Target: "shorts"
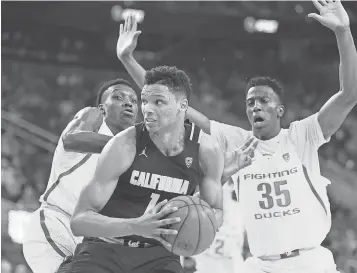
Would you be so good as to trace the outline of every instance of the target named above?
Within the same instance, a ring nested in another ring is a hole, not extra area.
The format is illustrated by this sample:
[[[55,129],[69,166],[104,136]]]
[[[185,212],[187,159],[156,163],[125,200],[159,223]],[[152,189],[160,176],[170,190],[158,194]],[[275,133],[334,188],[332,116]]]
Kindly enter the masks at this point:
[[[134,273],[183,273],[183,269],[180,263],[180,257],[170,252],[161,246],[149,246],[144,248],[140,248],[125,246],[103,242],[83,242],[77,246],[74,256],[70,261],[63,263],[57,273]]]
[[[79,237],[76,237],[72,234],[69,226],[70,224],[70,216],[66,214],[59,209],[52,208],[43,204],[39,209],[34,212],[30,217],[29,223],[25,228],[25,233],[23,245],[23,253],[26,261],[31,269],[35,273],[55,273],[67,255],[68,256],[73,255],[76,245],[83,239]]]
[[[321,246],[315,248],[301,252],[298,256],[283,259],[273,260],[262,260],[256,257],[251,257],[246,260],[242,272],[251,273],[338,273],[331,251]]]

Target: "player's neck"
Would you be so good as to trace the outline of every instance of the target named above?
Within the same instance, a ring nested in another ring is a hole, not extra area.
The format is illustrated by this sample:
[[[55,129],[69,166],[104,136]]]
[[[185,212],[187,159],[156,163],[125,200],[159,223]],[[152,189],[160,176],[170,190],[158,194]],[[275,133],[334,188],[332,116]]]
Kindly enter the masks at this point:
[[[258,130],[253,128],[253,135],[257,138],[261,140],[267,140],[271,139],[275,137],[280,133],[281,129],[280,125],[279,125],[272,128],[265,128],[261,130]]]
[[[115,135],[131,126],[132,125],[120,123],[114,124],[107,120],[105,120],[106,124],[110,130],[113,134],[114,135]]]
[[[183,121],[182,122],[176,123],[172,128],[158,131],[159,132],[150,133],[150,137],[156,146],[164,155],[169,156],[174,156],[182,152],[184,148],[185,130],[184,124]]]

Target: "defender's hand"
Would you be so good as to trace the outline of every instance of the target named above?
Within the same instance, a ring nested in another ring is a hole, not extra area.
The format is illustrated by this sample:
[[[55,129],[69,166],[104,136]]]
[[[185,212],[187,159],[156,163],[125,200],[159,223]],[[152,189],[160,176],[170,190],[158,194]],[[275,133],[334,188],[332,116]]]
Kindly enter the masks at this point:
[[[225,164],[223,174],[224,177],[228,178],[233,175],[241,169],[251,164],[254,157],[254,152],[258,144],[258,140],[253,137],[251,137],[243,146],[237,149],[232,152],[226,152],[224,156],[225,156]]]
[[[74,119],[78,119],[77,118],[84,120],[89,124],[91,124],[94,132],[98,131],[102,124],[103,120],[103,116],[100,110],[96,107],[86,107],[82,109],[75,115]]]
[[[124,25],[120,23],[120,28],[119,37],[117,43],[116,50],[118,59],[120,60],[125,57],[128,56],[132,55],[132,54],[135,49],[137,45],[137,41],[138,37],[141,33],[141,31],[137,31],[137,23],[135,19],[133,14],[130,14],[126,19]]]
[[[313,18],[318,21],[323,25],[329,28],[334,31],[344,30],[349,28],[350,24],[348,15],[346,11],[339,0],[312,0],[313,4],[319,11],[320,15],[315,13],[311,13],[307,16]]]
[[[165,228],[167,226],[180,222],[181,220],[180,218],[176,218],[164,219],[165,217],[173,212],[179,209],[176,207],[172,207],[166,208],[162,210],[160,209],[168,202],[165,200],[156,205],[156,206],[137,219],[136,223],[134,227],[134,234],[137,235],[148,238],[152,238],[158,241],[163,244],[163,246],[170,250],[172,246],[170,243],[164,240],[165,235],[177,235],[178,231],[177,230]]]

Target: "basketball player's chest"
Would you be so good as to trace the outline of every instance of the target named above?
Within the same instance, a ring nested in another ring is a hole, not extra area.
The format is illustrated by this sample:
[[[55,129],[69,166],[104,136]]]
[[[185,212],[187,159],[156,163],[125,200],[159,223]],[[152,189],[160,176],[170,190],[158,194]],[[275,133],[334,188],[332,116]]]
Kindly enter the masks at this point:
[[[133,198],[145,198],[153,193],[160,194],[160,199],[170,199],[179,195],[189,195],[193,193],[199,182],[200,178],[198,155],[195,151],[185,148],[183,152],[176,156],[168,157],[164,156],[157,148],[149,147],[145,147],[143,150],[138,152],[132,165],[128,172],[124,175],[123,179],[120,179],[118,184],[121,192],[125,192]]]
[[[299,157],[292,146],[288,145],[283,147],[278,147],[274,154],[265,154],[259,151],[257,152],[255,160],[251,165],[239,171],[238,175],[235,177],[240,201],[245,207],[253,207],[256,209],[269,209],[275,206],[289,206],[293,200],[300,202],[308,188],[306,181],[307,171],[303,166]]]

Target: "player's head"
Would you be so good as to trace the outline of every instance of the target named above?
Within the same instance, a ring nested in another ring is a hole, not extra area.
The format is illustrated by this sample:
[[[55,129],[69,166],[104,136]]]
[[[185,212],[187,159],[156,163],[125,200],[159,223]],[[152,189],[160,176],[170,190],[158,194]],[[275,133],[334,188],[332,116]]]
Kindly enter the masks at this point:
[[[138,102],[137,96],[131,85],[128,81],[121,79],[116,79],[107,82],[103,84],[98,93],[97,100],[97,104],[104,116],[104,118],[107,124],[115,127],[122,130],[131,126],[135,123],[138,111]]]
[[[276,135],[280,130],[280,120],[284,113],[285,109],[283,104],[284,96],[284,92],[282,86],[277,80],[267,77],[262,77],[258,76],[251,79],[248,83],[246,89],[246,112],[253,131],[256,136],[262,139],[268,139]]]
[[[162,129],[169,130],[171,126],[178,124],[183,124],[186,111],[188,107],[188,102],[191,91],[192,93],[190,80],[185,72],[175,67],[165,66],[159,66],[147,71],[145,77],[145,85],[142,90],[141,97],[142,102],[141,107],[144,118],[145,124],[148,130],[154,132]]]

